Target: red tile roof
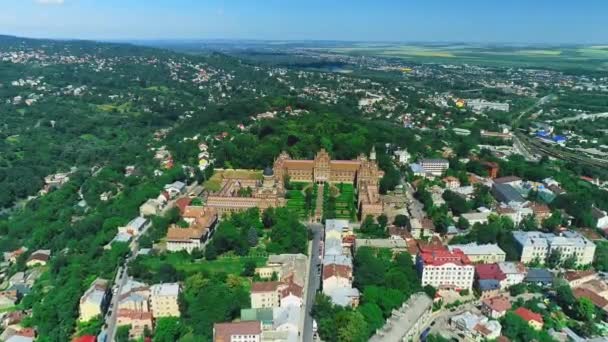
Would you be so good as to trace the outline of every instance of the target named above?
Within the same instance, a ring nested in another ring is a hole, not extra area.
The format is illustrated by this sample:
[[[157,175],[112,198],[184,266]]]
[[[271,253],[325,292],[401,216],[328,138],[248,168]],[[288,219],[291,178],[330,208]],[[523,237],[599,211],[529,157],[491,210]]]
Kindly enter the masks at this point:
[[[501,312],[503,312],[510,309],[511,308],[511,304],[508,298],[501,296],[497,297],[490,298],[483,300],[483,302],[484,306],[485,305],[494,311]]]
[[[237,335],[261,335],[261,323],[258,321],[244,321],[240,322],[220,323],[214,323],[214,342],[230,342],[232,336]]]
[[[185,210],[187,206],[191,203],[191,199],[187,197],[183,197],[176,200],[175,204],[178,208],[180,212],[181,215],[184,215]]]
[[[503,273],[498,264],[495,263],[491,264],[479,264],[475,266],[475,272],[478,280],[485,280],[492,279],[500,281],[506,279],[506,275]]]
[[[262,292],[272,292],[277,291],[277,289],[281,284],[282,283],[277,281],[274,281],[270,282],[256,282],[252,283],[251,293]]]
[[[596,274],[596,272],[592,270],[585,270],[583,271],[567,271],[564,276],[564,277],[567,281],[571,281],[580,279],[588,277]]]
[[[330,265],[325,265],[323,269],[323,278],[324,280],[329,278],[333,276],[344,278],[351,278],[352,274],[352,269],[348,266],[344,265],[332,264],[328,264]]]
[[[577,299],[583,297],[587,298],[592,301],[594,305],[605,310],[608,309],[608,300],[605,298],[590,290],[586,288],[579,287],[574,289],[573,292],[574,295]]]
[[[523,307],[521,307],[517,309],[513,312],[516,314],[526,321],[533,321],[540,322],[542,325],[543,321],[542,315],[541,315]]]
[[[428,265],[436,266],[440,266],[448,263],[452,263],[460,266],[472,264],[469,259],[462,251],[458,250],[451,252],[447,250],[435,248],[431,249],[425,246],[420,248],[421,249],[420,256],[425,266]]]

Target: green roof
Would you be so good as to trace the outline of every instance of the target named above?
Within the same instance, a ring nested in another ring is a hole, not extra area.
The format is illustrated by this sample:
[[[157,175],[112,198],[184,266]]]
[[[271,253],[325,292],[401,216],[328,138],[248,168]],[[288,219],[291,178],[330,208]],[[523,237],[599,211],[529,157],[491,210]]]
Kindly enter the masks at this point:
[[[248,309],[241,309],[241,321],[260,321],[264,324],[273,324],[273,308],[256,308],[254,309],[250,308]]]

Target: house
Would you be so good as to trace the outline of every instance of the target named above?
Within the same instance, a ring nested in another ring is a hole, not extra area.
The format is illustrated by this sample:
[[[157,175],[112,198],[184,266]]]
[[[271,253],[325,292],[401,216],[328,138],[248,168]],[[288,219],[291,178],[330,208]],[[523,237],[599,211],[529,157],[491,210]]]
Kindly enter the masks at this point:
[[[14,306],[18,301],[20,297],[18,291],[14,290],[8,290],[0,292],[0,310],[10,308]]]
[[[501,286],[501,289],[505,289],[507,286],[506,280],[506,276],[501,270],[497,263],[490,264],[481,264],[475,265],[475,278],[478,284],[479,289],[479,281],[494,280],[499,282]]]
[[[139,207],[140,216],[146,217],[151,216],[159,215],[161,211],[161,207],[162,207],[161,203],[156,200],[158,199],[149,199],[143,204]]]
[[[493,195],[497,201],[511,205],[512,204],[520,203],[524,203],[525,199],[522,196],[512,185],[505,183],[496,183],[492,187],[491,191]]]
[[[477,283],[477,289],[479,290],[481,299],[494,297],[499,295],[501,288],[501,281],[494,279],[480,279]]]
[[[143,337],[146,327],[151,331],[153,330],[152,313],[148,312],[144,312],[125,309],[119,309],[117,315],[117,325],[120,326],[128,325],[131,326],[129,333],[129,338],[135,340]]]
[[[421,276],[422,286],[430,285],[436,288],[445,289],[445,288],[458,289],[471,289],[473,284],[475,269],[468,257],[462,251],[458,250],[451,252],[445,249],[422,247],[420,252],[417,257],[416,263],[418,272]]]
[[[189,253],[196,249],[201,249],[204,245],[214,230],[218,220],[217,210],[213,208],[202,207],[198,206],[187,206],[184,211],[183,219],[189,224],[189,228],[182,228],[176,225],[169,226],[166,237],[167,246],[167,250],[173,252],[181,251],[185,250]]]
[[[164,191],[166,191],[170,196],[170,198],[174,198],[178,196],[179,195],[184,193],[186,189],[186,184],[180,181],[176,181],[172,183],[164,186]]]
[[[329,292],[334,289],[340,287],[351,287],[352,283],[352,268],[343,265],[333,264],[323,266],[323,292]]]
[[[449,169],[449,161],[444,159],[422,159],[419,164],[426,172],[431,174],[434,176],[441,176],[445,171]]]
[[[485,212],[477,212],[467,213],[461,214],[460,218],[461,217],[467,220],[471,226],[475,225],[476,224],[484,224],[488,223],[489,219],[489,217],[493,214],[490,210]]]
[[[546,269],[542,268],[529,268],[526,276],[523,281],[526,283],[536,284],[542,286],[551,286],[553,282],[553,274]]]
[[[129,278],[126,283],[122,287],[120,293],[117,294],[118,296],[117,310],[124,309],[133,311],[146,312],[150,312],[149,298],[150,300],[150,287],[144,283],[136,281],[132,278]]]
[[[506,253],[496,244],[486,244],[468,243],[470,244],[452,245],[448,246],[449,250],[453,251],[457,249],[462,251],[469,258],[471,262],[476,263],[493,263],[500,262],[504,261],[506,257]]]
[[[89,321],[97,316],[102,316],[106,306],[108,297],[108,280],[100,278],[95,279],[91,285],[83,295],[80,300],[79,309],[80,314],[79,319],[80,322],[85,322]]]
[[[261,342],[262,324],[258,321],[240,321],[242,322],[219,323],[215,323],[213,329],[213,341],[216,342]]]
[[[476,340],[492,340],[498,338],[500,335],[502,327],[499,322],[495,320],[490,320],[486,317],[474,314],[468,311],[461,314],[453,316],[450,320],[455,329],[461,331],[464,335]]]
[[[251,289],[251,308],[255,309],[258,308],[271,308],[280,306],[280,299],[279,288],[282,282],[274,281],[272,282],[253,282]]]
[[[135,236],[142,232],[143,230],[146,226],[148,222],[148,220],[142,216],[138,216],[129,222],[126,226],[120,227],[118,228],[118,232],[121,233],[128,234],[132,236]]]
[[[601,310],[605,313],[608,313],[608,299],[592,290],[584,287],[580,287],[573,289],[573,295],[577,298],[588,298],[597,308]]]
[[[503,274],[504,274],[506,278],[504,283],[506,287],[509,287],[523,282],[526,276],[527,272],[526,268],[524,264],[520,262],[499,262],[498,266]]]
[[[271,279],[274,273],[279,280],[286,282],[290,280],[294,283],[300,286],[305,286],[304,277],[308,263],[308,257],[302,254],[280,254],[278,255],[270,255],[265,266],[263,266],[256,268],[255,273],[263,279]],[[350,267],[352,267],[352,260],[344,255],[339,257],[347,259],[350,261]],[[325,257],[324,262],[329,258]]]
[[[541,330],[544,324],[543,320],[542,315],[541,315],[523,307],[519,307],[513,312],[517,315],[521,317],[524,321],[528,322],[529,326],[536,330]]]
[[[501,296],[489,298],[482,300],[482,304],[481,309],[482,313],[487,316],[494,319],[498,319],[505,315],[507,311],[511,309],[511,304],[508,298]]]
[[[429,237],[435,233],[435,227],[432,220],[428,218],[424,218],[420,219],[416,218],[412,218],[409,223],[410,227],[409,226],[411,235],[415,238],[422,238]]]
[[[28,248],[26,247],[22,247],[10,252],[3,252],[4,260],[10,263],[15,263],[20,256],[26,252],[27,252]]]
[[[447,189],[455,189],[460,187],[460,182],[458,178],[452,176],[448,176],[444,178],[443,177],[443,181]]]
[[[356,239],[354,245],[356,250],[357,249],[364,246],[375,248],[389,249],[395,254],[407,251],[407,244],[405,240],[401,239],[388,239]]]
[[[84,335],[73,339],[72,342],[97,342],[97,337],[93,335]]]
[[[177,283],[163,283],[150,286],[150,306],[154,318],[165,317],[180,317],[178,299],[180,291],[180,285]]]
[[[583,271],[568,271],[564,274],[563,278],[569,283],[570,287],[574,288],[579,286],[590,281],[598,279],[598,275],[595,271],[591,270],[585,270]]]
[[[397,150],[393,152],[395,153],[394,154],[396,162],[402,165],[403,165],[407,164],[410,160],[411,156],[408,152],[407,150]]]
[[[523,182],[521,178],[514,176],[507,176],[505,177],[495,178],[494,181],[495,184],[504,184],[512,186],[521,186],[522,182]]]
[[[592,209],[592,214],[596,222],[596,228],[603,229],[608,228],[608,216],[607,212],[599,209],[593,206]]]
[[[26,263],[26,267],[42,266],[46,265],[49,260],[51,255],[51,251],[47,249],[44,250],[40,249],[31,254],[28,259]]]

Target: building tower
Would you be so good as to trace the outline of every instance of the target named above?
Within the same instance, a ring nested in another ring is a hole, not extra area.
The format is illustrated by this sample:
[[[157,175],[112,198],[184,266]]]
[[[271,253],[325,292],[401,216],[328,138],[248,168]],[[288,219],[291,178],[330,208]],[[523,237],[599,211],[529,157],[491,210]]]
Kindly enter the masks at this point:
[[[376,155],[375,146],[372,146],[372,148],[370,154],[370,159],[371,161],[375,161],[376,159]]]

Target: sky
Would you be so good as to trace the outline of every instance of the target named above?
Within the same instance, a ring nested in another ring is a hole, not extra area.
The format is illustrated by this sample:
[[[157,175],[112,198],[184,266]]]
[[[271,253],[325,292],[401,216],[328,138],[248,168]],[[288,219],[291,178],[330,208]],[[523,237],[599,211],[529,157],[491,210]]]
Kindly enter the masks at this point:
[[[267,40],[334,40],[359,41],[447,42],[516,43],[608,43],[608,0],[317,0],[0,0],[0,34],[45,38],[68,38],[109,40],[150,39],[244,39]]]

